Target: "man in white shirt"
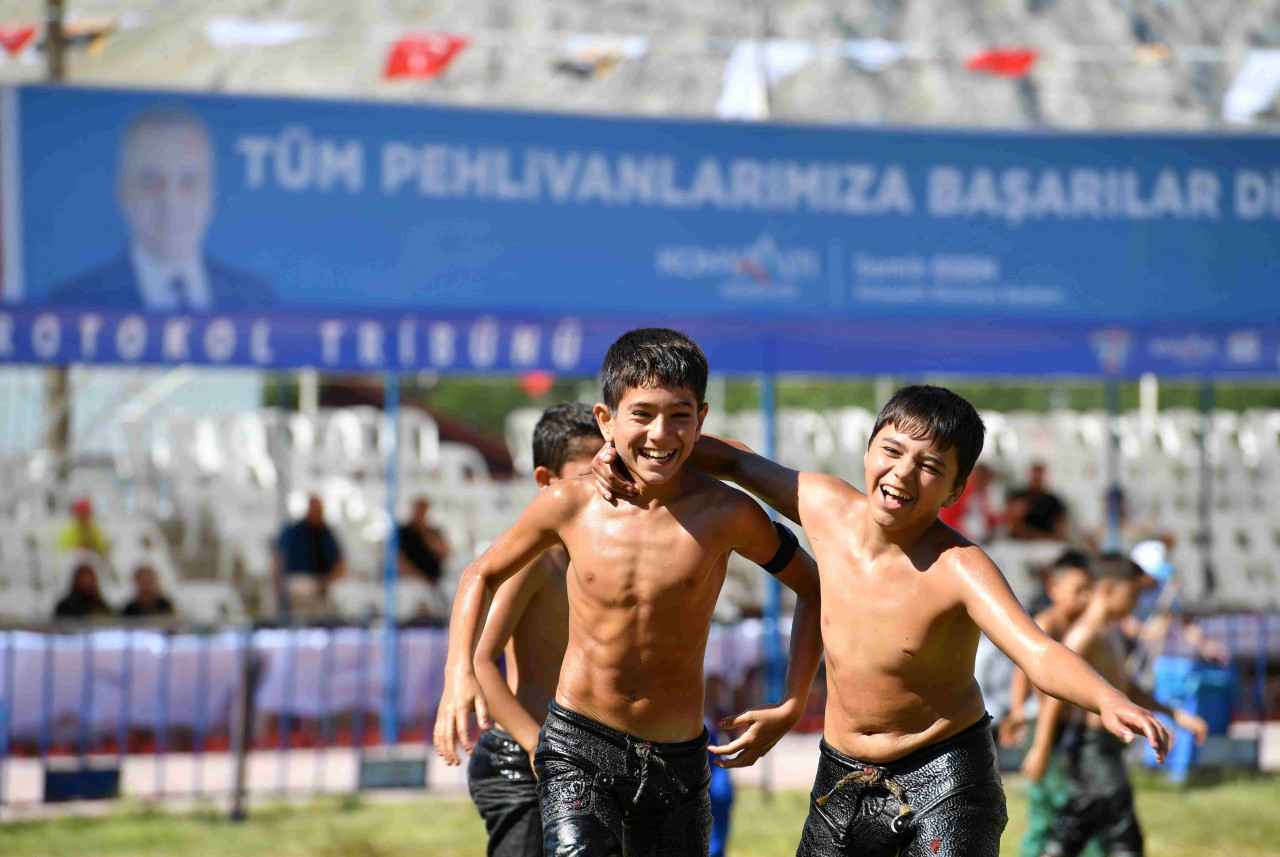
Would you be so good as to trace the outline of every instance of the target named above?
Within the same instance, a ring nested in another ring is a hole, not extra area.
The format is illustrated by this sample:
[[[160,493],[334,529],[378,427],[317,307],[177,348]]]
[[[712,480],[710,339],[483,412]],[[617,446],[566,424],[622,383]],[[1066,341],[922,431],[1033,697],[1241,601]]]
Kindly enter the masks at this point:
[[[145,111],[131,118],[122,135],[118,165],[117,198],[129,232],[129,250],[105,267],[54,289],[51,302],[112,309],[142,309],[166,312],[204,312],[216,310],[259,308],[272,302],[270,285],[259,278],[206,257],[203,246],[213,210],[215,157],[212,142],[202,119],[189,112],[172,107]]]

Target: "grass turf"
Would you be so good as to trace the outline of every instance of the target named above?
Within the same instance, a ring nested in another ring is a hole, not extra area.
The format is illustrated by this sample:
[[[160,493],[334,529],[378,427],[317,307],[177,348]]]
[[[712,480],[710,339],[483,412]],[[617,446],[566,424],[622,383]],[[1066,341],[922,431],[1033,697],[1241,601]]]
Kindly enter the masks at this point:
[[[247,824],[232,825],[210,812],[172,814],[141,809],[102,818],[69,818],[0,824],[0,853],[8,857],[327,857],[467,857],[484,853],[484,830],[472,806],[462,799],[424,799],[392,802],[366,800],[322,801],[306,806],[256,808]],[[1144,779],[1139,787],[1139,811],[1147,837],[1147,852],[1155,857],[1251,857],[1280,854],[1280,778],[1252,778],[1188,789],[1175,789],[1158,780]],[[740,789],[735,809],[730,853],[735,857],[774,857],[793,854],[807,808],[806,792],[783,792],[769,800],[757,789]],[[1011,821],[1003,839],[1003,857],[1015,855],[1024,824],[1025,801],[1022,783],[1015,779],[1006,783]]]

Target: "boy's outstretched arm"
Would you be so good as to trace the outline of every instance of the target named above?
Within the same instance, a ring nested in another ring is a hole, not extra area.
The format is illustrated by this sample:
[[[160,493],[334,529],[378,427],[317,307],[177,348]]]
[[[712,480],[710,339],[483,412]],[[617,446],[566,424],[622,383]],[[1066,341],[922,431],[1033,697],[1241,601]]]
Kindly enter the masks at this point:
[[[474,674],[473,660],[478,634],[485,617],[490,599],[498,586],[558,541],[557,528],[571,513],[575,503],[566,490],[553,488],[541,492],[533,499],[512,527],[506,531],[464,571],[459,581],[450,621],[448,654],[445,667],[445,686],[438,711],[433,736],[436,749],[449,765],[461,764],[456,752],[456,743],[460,742],[468,750],[472,749],[469,731],[469,716],[474,711],[481,729],[489,728],[486,700]]]
[[[1100,715],[1106,730],[1130,743],[1136,733],[1144,734],[1161,762],[1169,746],[1169,734],[1151,712],[1137,705],[1106,681],[1078,655],[1046,635],[1019,604],[1004,577],[986,555],[976,547],[953,549],[964,552],[954,562],[960,598],[980,630],[1026,674],[1031,682],[1044,693]]]
[[[802,525],[799,495],[802,487],[812,480],[838,481],[833,477],[793,470],[755,453],[742,443],[702,433],[686,465],[718,479],[733,482],[760,498],[765,503],[789,519]],[[611,495],[631,496],[636,489],[611,444],[606,444],[594,460],[592,467],[598,490],[605,499],[611,499]]]
[[[796,593],[797,599],[792,621],[789,658],[782,699],[775,704],[766,704],[722,720],[721,727],[730,729],[745,728],[744,733],[728,744],[708,748],[712,753],[723,758],[715,760],[719,767],[732,768],[749,766],[770,750],[802,718],[822,653],[820,583],[816,562],[795,544],[794,535],[784,540],[755,501],[743,498],[751,510],[745,511],[746,525],[742,529],[744,542],[737,549],[744,557],[763,566],[772,562],[778,580]]]

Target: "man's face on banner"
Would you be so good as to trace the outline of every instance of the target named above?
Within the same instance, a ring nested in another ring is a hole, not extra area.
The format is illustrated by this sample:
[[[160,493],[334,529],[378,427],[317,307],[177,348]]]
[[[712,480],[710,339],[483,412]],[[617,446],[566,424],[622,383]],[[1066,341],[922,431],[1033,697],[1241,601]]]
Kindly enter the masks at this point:
[[[163,262],[179,266],[200,255],[212,208],[213,160],[208,139],[199,127],[191,123],[153,124],[136,127],[126,140],[122,153],[118,186],[119,198],[132,240]]]

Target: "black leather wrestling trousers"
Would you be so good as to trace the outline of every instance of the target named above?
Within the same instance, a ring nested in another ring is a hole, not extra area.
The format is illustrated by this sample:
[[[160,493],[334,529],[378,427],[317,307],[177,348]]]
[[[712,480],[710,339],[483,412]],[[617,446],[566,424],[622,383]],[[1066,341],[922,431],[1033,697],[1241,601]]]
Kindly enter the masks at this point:
[[[1007,814],[994,743],[990,733],[990,716],[954,736],[885,765],[874,765],[850,758],[821,741],[819,767],[811,797],[810,807],[797,857],[825,857],[829,855],[858,855],[862,857],[933,857],[997,857]]]
[[[542,831],[535,779],[528,756],[510,734],[496,726],[481,735],[467,768],[469,792],[485,824],[488,837],[486,857],[539,857],[542,853]]]
[[[710,778],[706,731],[697,739],[676,743],[653,743],[630,736],[552,703],[535,756],[544,839],[544,854],[548,857],[707,857],[712,819],[708,786]]]
[[[1089,840],[1096,837],[1104,843],[1106,852],[1113,857],[1141,857],[1144,853],[1144,838],[1137,819],[1133,793],[1125,761],[1128,746],[1120,739],[1103,730],[1090,729],[1074,723],[1064,734],[1057,752],[1067,772],[1067,804],[1054,823],[1045,842],[1044,853],[1058,857],[1074,857],[1082,851]]]

